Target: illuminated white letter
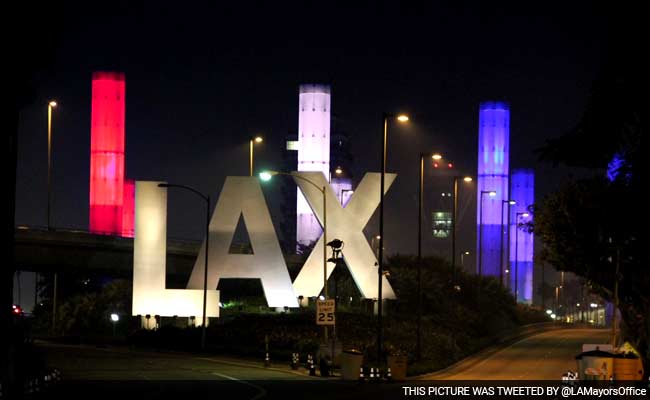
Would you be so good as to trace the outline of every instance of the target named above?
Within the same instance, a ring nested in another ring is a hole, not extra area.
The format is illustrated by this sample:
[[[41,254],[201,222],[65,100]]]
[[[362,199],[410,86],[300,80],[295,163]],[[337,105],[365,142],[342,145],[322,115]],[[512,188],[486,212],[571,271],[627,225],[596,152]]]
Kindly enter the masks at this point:
[[[363,297],[368,298],[377,298],[378,281],[377,260],[362,231],[380,202],[380,173],[366,173],[347,205],[344,209],[338,201],[334,192],[327,182],[322,172],[295,172],[299,175],[315,183],[320,187],[327,186],[327,234],[328,240],[338,239],[344,242],[342,254],[352,276]],[[293,284],[295,293],[306,297],[318,296],[323,286],[323,237],[321,236]],[[322,226],[323,222],[323,206],[322,193],[313,186],[303,180],[294,178]],[[387,299],[394,299],[395,295],[387,279],[383,276],[382,285],[382,298]],[[385,194],[396,178],[396,174],[385,174]],[[329,277],[334,267],[334,263],[328,263],[327,276]]]
[[[132,314],[137,315],[184,316],[195,316],[197,321],[202,321],[203,290],[165,289],[166,261],[167,189],[158,187],[159,182],[136,181],[135,193],[135,229],[133,249],[133,291]],[[219,317],[219,291],[210,290],[207,294],[207,302],[206,313],[207,317]]]
[[[208,274],[208,286],[213,289],[217,287],[220,278],[260,278],[269,307],[298,307],[298,304],[263,194],[258,179],[254,177],[227,177],[209,226],[210,238]],[[242,216],[247,229],[254,254],[230,254],[229,250],[240,216]],[[203,288],[205,243],[203,243],[187,287],[193,289]]]

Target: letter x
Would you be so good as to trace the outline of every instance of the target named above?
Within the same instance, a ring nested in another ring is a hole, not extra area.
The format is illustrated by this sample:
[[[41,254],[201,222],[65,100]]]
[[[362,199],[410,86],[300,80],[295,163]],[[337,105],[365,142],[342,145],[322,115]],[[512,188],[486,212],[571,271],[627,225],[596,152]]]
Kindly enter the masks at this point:
[[[362,231],[379,204],[380,198],[380,173],[366,173],[345,208],[338,202],[337,197],[321,172],[294,172],[321,187],[326,187],[327,223],[327,240],[339,239],[344,242],[342,253],[345,262],[359,290],[364,298],[377,298],[378,282],[377,259]],[[295,294],[307,297],[318,296],[323,287],[323,238],[322,235],[293,283]],[[300,179],[294,178],[322,227],[323,225],[323,208],[322,193],[312,185]],[[384,275],[382,279],[382,298],[395,299],[394,291]],[[396,177],[396,174],[385,174],[385,195]],[[336,264],[328,263],[327,276],[328,278]]]

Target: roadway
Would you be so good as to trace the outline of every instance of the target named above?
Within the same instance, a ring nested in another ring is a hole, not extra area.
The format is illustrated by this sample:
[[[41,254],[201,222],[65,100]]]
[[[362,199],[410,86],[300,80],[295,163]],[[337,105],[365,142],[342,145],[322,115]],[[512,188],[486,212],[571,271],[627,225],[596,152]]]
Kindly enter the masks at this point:
[[[502,348],[478,354],[439,372],[426,375],[419,378],[430,380],[529,380],[560,380],[562,374],[568,370],[577,370],[575,356],[581,352],[582,344],[589,343],[609,343],[611,331],[604,329],[558,329],[541,333],[521,339],[512,344]]]
[[[240,399],[253,400],[261,398],[272,398],[271,394],[284,393],[289,380],[306,382],[323,379],[308,376],[303,367],[300,372],[291,370],[288,365],[273,365],[269,368],[264,368],[262,359],[258,362],[183,353],[133,350],[125,347],[101,347],[81,345],[67,345],[39,343],[39,348],[45,352],[48,367],[60,369],[62,381],[43,393],[43,398],[82,399],[118,399],[122,397],[140,399],[165,399],[169,398],[184,400],[190,397],[205,396],[214,397],[218,393],[222,399]]]

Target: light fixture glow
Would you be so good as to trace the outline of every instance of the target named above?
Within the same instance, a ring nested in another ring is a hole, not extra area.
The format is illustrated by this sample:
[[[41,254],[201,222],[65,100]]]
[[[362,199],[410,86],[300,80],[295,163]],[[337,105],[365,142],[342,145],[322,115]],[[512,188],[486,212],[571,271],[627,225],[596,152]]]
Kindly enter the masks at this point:
[[[397,118],[398,121],[404,123],[409,121],[409,117],[408,116],[404,114],[399,114]]]
[[[112,313],[110,316],[111,321],[114,322],[118,322],[119,320],[119,315],[115,313]]]
[[[529,217],[529,213],[526,212],[524,213],[520,215],[525,218]]]
[[[335,173],[338,175],[342,174],[343,172],[342,168],[340,166],[335,169]]]
[[[497,194],[496,191],[491,191],[487,194],[491,197],[497,196],[495,195]]]
[[[472,182],[473,180],[473,178],[468,176],[466,177],[465,177],[462,179],[466,182]]]
[[[549,316],[550,315],[554,312],[550,309],[547,309],[546,312]]]
[[[438,160],[442,159],[442,155],[441,155],[437,153],[432,155],[432,159],[437,160]]]
[[[514,200],[509,200],[509,205],[516,205],[516,201]]]
[[[262,181],[267,181],[271,180],[271,178],[276,174],[272,172],[274,171],[264,171],[259,174],[259,176]]]
[[[254,142],[256,143],[260,143],[263,142],[263,138],[260,136],[258,136],[254,138]]]
[[[57,102],[55,101],[50,101],[49,104],[49,106],[53,108],[57,106]]]

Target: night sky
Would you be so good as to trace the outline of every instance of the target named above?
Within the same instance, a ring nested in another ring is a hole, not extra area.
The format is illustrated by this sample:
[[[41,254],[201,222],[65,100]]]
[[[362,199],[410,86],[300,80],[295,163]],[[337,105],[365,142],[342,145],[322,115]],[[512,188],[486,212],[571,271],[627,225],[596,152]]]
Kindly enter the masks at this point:
[[[201,3],[164,1],[148,2],[103,2],[99,5],[62,5],[52,44],[52,57],[34,78],[35,98],[20,114],[16,223],[42,226],[46,224],[47,102],[51,97],[60,103],[54,114],[54,222],[59,227],[87,229],[88,209],[91,73],[96,70],[119,70],[126,74],[126,177],[142,180],[162,180],[194,186],[216,198],[227,175],[247,175],[247,146],[250,135],[262,133],[266,141],[256,148],[256,166],[280,169],[285,137],[298,129],[298,86],[302,83],[328,83],[332,85],[332,111],[338,127],[349,134],[357,179],[366,171],[379,171],[382,111],[405,111],[411,114],[413,124],[390,129],[388,170],[399,174],[386,199],[386,252],[414,253],[416,248],[416,200],[418,153],[434,149],[450,156],[459,171],[476,175],[478,106],[484,100],[504,100],[511,105],[511,168],[536,168],[537,198],[555,188],[567,172],[539,163],[533,150],[544,144],[545,139],[561,135],[577,123],[594,80],[606,56],[610,26],[606,16],[588,2],[372,2],[314,2],[246,1]],[[169,195],[169,236],[187,238],[200,238],[203,208],[194,196],[178,191]],[[440,190],[450,191],[451,180],[427,169],[427,212],[435,208]],[[462,222],[459,249],[474,247],[472,203]],[[280,182],[271,183],[265,191],[279,229]],[[370,234],[378,230],[373,220],[365,230]],[[460,193],[475,202],[470,190]],[[428,242],[425,254],[435,252]]]

